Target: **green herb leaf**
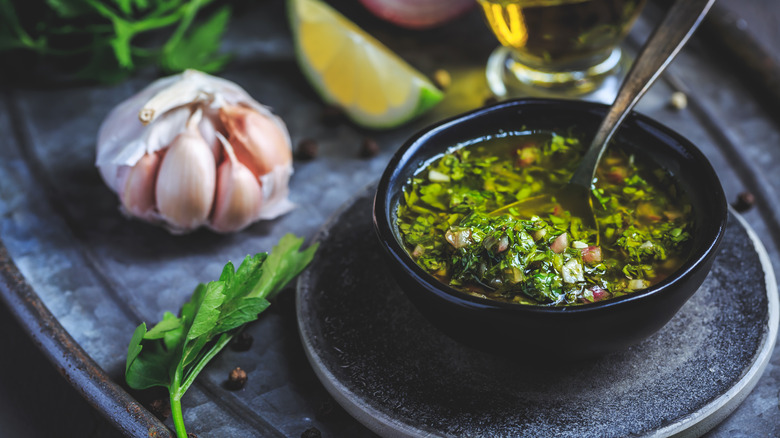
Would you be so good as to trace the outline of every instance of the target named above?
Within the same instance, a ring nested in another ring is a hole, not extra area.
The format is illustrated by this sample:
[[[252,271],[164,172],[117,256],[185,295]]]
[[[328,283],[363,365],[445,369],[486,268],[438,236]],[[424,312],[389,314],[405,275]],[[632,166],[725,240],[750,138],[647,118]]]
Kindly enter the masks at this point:
[[[230,17],[230,9],[224,6],[209,16],[203,16],[202,10],[214,0],[44,0],[39,7],[15,8],[10,0],[0,0],[0,55],[20,60],[4,71],[12,77],[26,78],[32,68],[41,64],[55,68],[58,80],[65,78],[96,80],[107,83],[118,82],[143,66],[156,65],[167,72],[177,72],[192,67],[212,74],[224,67],[231,56],[218,53],[221,39]],[[167,32],[167,43],[155,45]]]
[[[80,0],[46,0],[46,4],[62,18],[68,19],[91,14],[95,11],[88,1]]]
[[[307,250],[299,251],[303,241],[290,234],[288,234],[281,238],[279,242],[272,250],[266,261],[261,277],[256,287],[250,292],[250,296],[263,298],[272,299],[284,288],[286,284],[300,272],[313,258],[316,246],[308,248]]]
[[[125,378],[129,386],[138,390],[160,385],[169,389],[173,418],[178,437],[186,437],[181,409],[181,398],[200,372],[245,324],[254,320],[271,304],[267,300],[274,297],[296,276],[305,268],[312,259],[318,245],[313,245],[305,250],[299,251],[304,239],[288,234],[283,237],[273,249],[271,254],[261,253],[251,257],[247,256],[236,271],[229,261],[224,268],[219,280],[197,286],[190,300],[182,306],[179,318],[167,311],[160,322],[148,331],[144,322],[136,328],[128,347]]]
[[[132,0],[114,0],[114,3],[116,3],[122,13],[129,15],[132,13]]]
[[[128,369],[129,371],[130,366],[135,360],[142,350],[141,343],[147,332],[146,325],[147,324],[143,323],[136,328],[132,337],[128,348],[128,352],[126,360],[126,373]]]
[[[114,51],[117,60],[120,66],[124,68],[132,68],[134,65],[131,50],[131,41],[134,35],[134,31],[129,23],[120,19],[114,20],[115,36],[110,40],[110,44]]]
[[[181,38],[176,44],[166,47],[160,62],[164,69],[170,72],[175,72],[187,69],[195,69],[209,73],[219,71],[231,59],[230,55],[217,53],[220,45],[220,40],[230,18],[231,12],[230,7],[222,7],[208,20],[201,25],[194,28],[188,35]]]
[[[175,351],[167,350],[160,344],[143,345],[143,341],[146,334],[146,326],[142,323],[136,329],[129,345],[126,366],[126,382],[132,387],[138,389],[144,389],[156,386],[169,387],[169,365],[175,354]]]
[[[168,332],[182,328],[181,320],[171,313],[169,312],[165,312],[163,319],[149,331],[144,335],[144,339],[163,339]]]
[[[209,334],[216,324],[220,316],[221,306],[225,303],[226,297],[223,292],[225,288],[225,283],[220,280],[215,282],[210,282],[206,287],[206,292],[201,301],[194,319],[187,334],[187,339],[190,340]]]

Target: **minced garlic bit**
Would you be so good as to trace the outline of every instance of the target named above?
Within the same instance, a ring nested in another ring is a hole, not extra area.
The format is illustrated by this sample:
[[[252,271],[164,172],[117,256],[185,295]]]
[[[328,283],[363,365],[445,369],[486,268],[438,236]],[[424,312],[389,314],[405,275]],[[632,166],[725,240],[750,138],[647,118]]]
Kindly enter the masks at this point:
[[[687,96],[684,92],[677,91],[672,94],[670,98],[670,103],[671,107],[677,110],[681,110],[687,107],[688,102],[687,101]]]

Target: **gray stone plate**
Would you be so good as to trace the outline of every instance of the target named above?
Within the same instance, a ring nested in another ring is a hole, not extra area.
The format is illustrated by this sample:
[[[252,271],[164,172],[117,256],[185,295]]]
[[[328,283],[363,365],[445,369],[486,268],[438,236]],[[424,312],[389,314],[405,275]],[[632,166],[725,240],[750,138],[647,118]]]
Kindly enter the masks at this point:
[[[756,384],[768,361],[778,333],[778,304],[776,281],[764,248],[750,228],[736,213],[732,213],[720,252],[712,270],[699,291],[662,330],[644,342],[625,351],[587,362],[568,362],[542,368],[492,356],[461,346],[430,325],[416,310],[395,283],[386,266],[371,223],[373,185],[347,204],[319,233],[320,248],[310,268],[299,280],[297,294],[298,323],[305,350],[316,374],[333,397],[355,418],[382,436],[454,436],[463,437],[542,436],[577,437],[701,435],[716,425],[737,407]]]

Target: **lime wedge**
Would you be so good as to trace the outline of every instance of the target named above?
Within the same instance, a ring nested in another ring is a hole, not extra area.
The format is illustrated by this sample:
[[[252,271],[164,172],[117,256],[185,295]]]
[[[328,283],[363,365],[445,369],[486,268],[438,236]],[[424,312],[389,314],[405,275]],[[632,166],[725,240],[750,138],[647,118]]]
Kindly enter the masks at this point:
[[[288,7],[298,63],[308,80],[326,102],[341,107],[356,124],[372,128],[390,128],[401,124],[427,111],[442,99],[442,92],[424,76],[391,51],[381,43],[331,7],[320,0],[288,0]]]

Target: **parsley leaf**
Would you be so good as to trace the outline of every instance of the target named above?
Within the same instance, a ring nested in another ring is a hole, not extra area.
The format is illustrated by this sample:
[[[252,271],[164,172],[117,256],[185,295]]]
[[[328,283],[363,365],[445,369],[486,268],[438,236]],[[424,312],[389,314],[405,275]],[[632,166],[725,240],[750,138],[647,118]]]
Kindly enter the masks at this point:
[[[268,300],[275,296],[309,264],[317,248],[316,244],[299,252],[303,239],[287,234],[279,241],[270,254],[260,253],[252,257],[247,256],[236,271],[231,261],[227,263],[218,280],[197,286],[190,300],[183,305],[178,317],[169,312],[165,313],[162,320],[149,330],[144,322],[137,327],[128,346],[125,375],[128,385],[135,389],[144,389],[156,386],[168,388],[171,402],[172,415],[178,438],[187,438],[181,407],[181,398],[210,360],[218,354],[230,340],[245,324],[255,320],[270,304]]]
[[[0,56],[17,60],[3,72],[22,80],[29,80],[37,70],[44,70],[43,77],[51,80],[51,71],[57,71],[57,80],[67,79],[86,80],[108,83],[117,82],[143,67],[155,65],[167,73],[177,72],[192,68],[211,73],[221,70],[230,59],[230,55],[219,53],[220,41],[230,19],[231,11],[227,6],[216,9],[208,8],[215,0],[40,0],[32,7],[17,6],[10,0],[0,0]]]
[[[196,69],[208,73],[220,71],[231,58],[228,54],[217,55],[220,40],[228,23],[231,13],[230,7],[222,7],[207,21],[180,38],[171,39],[164,48],[161,57],[160,64],[166,70],[172,72],[182,71],[188,69]]]

